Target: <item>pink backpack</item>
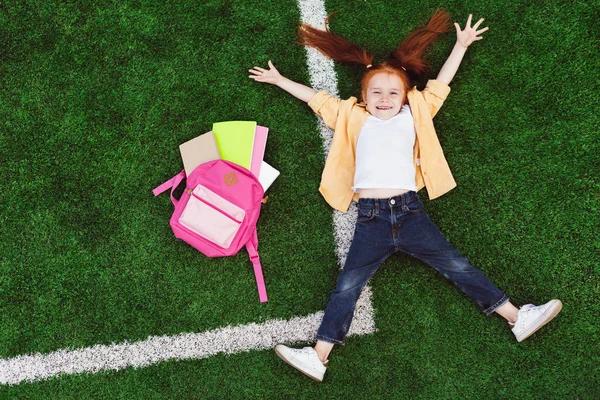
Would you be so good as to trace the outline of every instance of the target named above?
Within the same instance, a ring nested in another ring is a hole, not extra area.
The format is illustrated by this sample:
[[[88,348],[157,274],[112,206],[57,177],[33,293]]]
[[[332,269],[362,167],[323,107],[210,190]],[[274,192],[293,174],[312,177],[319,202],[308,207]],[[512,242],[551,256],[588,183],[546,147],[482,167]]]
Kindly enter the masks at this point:
[[[264,192],[257,178],[248,170],[236,164],[223,160],[215,160],[200,165],[187,177],[186,188],[179,201],[173,197],[173,192],[185,177],[185,170],[152,191],[156,196],[171,188],[171,197],[175,210],[170,220],[170,224],[176,237],[191,245],[208,257],[218,257],[234,255],[245,245],[254,268],[260,301],[267,302],[267,296],[259,256],[257,251],[258,241],[256,225],[260,213]]]

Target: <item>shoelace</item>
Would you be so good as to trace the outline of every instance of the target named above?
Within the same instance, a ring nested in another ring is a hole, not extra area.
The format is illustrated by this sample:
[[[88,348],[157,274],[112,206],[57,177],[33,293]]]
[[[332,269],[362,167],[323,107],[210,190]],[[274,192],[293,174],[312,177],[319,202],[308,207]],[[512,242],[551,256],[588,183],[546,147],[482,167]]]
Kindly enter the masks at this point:
[[[540,311],[541,307],[542,306],[531,306],[521,312],[519,316],[519,318],[522,318],[521,322],[524,324],[526,324],[528,319],[531,314],[532,316],[532,312],[539,311]]]
[[[304,347],[306,348],[298,349],[297,350],[297,351],[311,355],[313,352],[311,347]],[[317,358],[318,362],[322,364],[326,367],[328,366],[329,362],[329,360],[325,360],[324,362],[319,359],[317,355]]]

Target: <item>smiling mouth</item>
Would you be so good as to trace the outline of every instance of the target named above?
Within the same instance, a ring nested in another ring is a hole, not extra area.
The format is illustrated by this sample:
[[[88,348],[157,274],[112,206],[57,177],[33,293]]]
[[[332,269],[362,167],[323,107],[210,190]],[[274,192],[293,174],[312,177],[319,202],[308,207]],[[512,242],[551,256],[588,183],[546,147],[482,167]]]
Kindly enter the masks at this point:
[[[376,109],[381,110],[388,111],[386,110],[390,110],[393,108],[390,106],[377,106]]]

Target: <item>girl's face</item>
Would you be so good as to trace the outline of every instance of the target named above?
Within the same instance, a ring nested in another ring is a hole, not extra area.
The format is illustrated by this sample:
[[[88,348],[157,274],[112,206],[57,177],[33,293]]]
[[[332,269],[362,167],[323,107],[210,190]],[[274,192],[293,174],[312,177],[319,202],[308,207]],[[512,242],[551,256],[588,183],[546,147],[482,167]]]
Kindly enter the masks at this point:
[[[400,77],[395,74],[385,72],[381,72],[374,75],[370,80],[367,88],[363,95],[366,103],[366,107],[370,114],[380,119],[385,120],[389,119],[398,114],[403,104],[405,94],[404,85]]]

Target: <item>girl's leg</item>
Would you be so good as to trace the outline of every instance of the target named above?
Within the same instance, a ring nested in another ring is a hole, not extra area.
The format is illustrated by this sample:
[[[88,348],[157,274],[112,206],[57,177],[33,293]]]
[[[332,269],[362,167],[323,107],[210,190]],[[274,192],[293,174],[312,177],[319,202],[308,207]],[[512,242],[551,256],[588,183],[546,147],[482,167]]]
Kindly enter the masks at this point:
[[[516,322],[519,309],[516,307],[509,301],[504,304],[496,309],[495,312],[505,318],[509,323],[513,324]]]
[[[509,297],[501,291],[479,270],[473,267],[446,239],[425,213],[421,202],[416,197],[408,203],[403,205],[403,211],[401,227],[398,233],[397,241],[399,249],[425,262],[434,268],[452,282],[471,298],[484,313],[489,314],[497,312],[505,318],[509,320],[516,318],[514,305],[508,303]]]
[[[358,217],[352,243],[343,269],[338,276],[336,287],[332,292],[321,324],[317,333],[317,339],[323,342],[343,344],[353,317],[355,306],[361,292],[368,281],[385,259],[395,251],[392,239],[392,229],[389,210],[385,211],[383,205],[387,200],[360,199],[358,206]]]
[[[324,362],[327,360],[330,353],[334,346],[334,343],[327,342],[320,340],[319,339],[314,347],[314,348],[318,355],[320,360]]]
[[[504,294],[480,271],[475,268],[451,246],[423,211],[420,201],[416,200],[403,205],[404,211],[401,221],[401,228],[398,234],[399,249],[408,253],[424,261],[432,266],[455,284],[477,304],[486,314],[497,313],[507,320],[516,339],[520,342],[526,339],[554,318],[562,310],[562,302],[556,299],[539,306],[528,304],[519,309],[508,301],[508,297]]]
[[[327,359],[335,343],[344,343],[345,338],[352,320],[355,306],[363,287],[385,259],[394,252],[393,244],[391,240],[392,232],[390,225],[390,212],[380,212],[381,204],[387,200],[360,199],[359,204],[359,211],[353,241],[343,270],[338,276],[336,288],[332,293],[321,324],[317,333],[317,342],[314,348],[310,347],[299,349],[290,348],[283,345],[276,345],[275,351],[279,357],[287,363],[305,374],[318,381],[322,380],[327,368]]]

